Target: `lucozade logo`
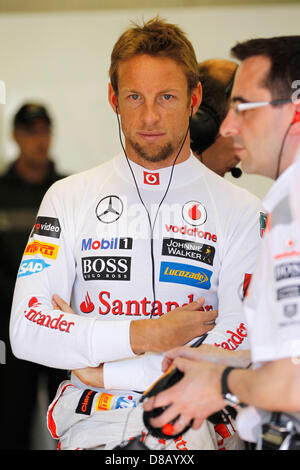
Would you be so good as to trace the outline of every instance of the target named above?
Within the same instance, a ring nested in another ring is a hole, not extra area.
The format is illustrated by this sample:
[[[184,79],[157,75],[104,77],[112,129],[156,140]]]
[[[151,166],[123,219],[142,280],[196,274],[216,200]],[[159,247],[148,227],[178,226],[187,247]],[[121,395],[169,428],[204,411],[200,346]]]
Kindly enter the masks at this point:
[[[212,271],[202,268],[197,268],[197,267],[185,264],[177,263],[161,262],[160,276],[159,279],[162,282],[168,282],[173,283],[184,284],[198,287],[204,289],[210,289],[211,285],[210,279],[212,275]]]

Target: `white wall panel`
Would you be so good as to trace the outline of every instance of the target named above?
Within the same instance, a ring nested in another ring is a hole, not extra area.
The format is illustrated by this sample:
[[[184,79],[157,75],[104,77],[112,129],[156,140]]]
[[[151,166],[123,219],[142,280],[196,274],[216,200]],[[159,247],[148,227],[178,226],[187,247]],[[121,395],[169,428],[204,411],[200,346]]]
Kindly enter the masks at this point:
[[[158,13],[165,18],[180,25],[194,45],[199,61],[212,57],[229,58],[229,49],[238,41],[252,37],[294,34],[299,34],[300,5],[274,6],[204,7],[173,9],[116,10],[111,11],[48,13],[0,14],[0,80],[4,80],[6,87],[6,105],[0,104],[1,159],[5,163],[15,157],[16,149],[10,135],[10,124],[13,113],[25,100],[33,99],[43,101],[49,108],[55,120],[53,153],[60,169],[65,172],[78,172],[101,163],[120,151],[116,119],[107,102],[108,71],[110,59],[110,53],[117,38],[128,25],[130,20],[148,19]],[[270,184],[264,177],[244,176],[236,182],[260,196],[264,195]]]

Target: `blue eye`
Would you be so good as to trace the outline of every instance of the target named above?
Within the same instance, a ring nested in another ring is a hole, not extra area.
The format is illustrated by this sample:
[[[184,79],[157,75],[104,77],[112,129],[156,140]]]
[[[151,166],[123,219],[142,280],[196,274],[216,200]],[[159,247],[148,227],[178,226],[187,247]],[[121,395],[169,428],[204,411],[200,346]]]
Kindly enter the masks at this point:
[[[173,96],[170,94],[164,94],[163,97],[166,101],[169,101]]]

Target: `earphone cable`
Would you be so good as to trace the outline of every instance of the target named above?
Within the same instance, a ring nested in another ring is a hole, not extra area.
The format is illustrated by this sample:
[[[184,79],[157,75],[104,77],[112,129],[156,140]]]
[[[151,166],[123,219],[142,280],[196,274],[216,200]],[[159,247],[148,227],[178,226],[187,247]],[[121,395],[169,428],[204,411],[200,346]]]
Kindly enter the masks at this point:
[[[116,112],[117,119],[118,125],[119,138],[121,146],[134,181],[137,192],[140,200],[147,214],[148,219],[150,228],[150,251],[152,267],[152,281],[153,303],[152,309],[150,314],[150,318],[152,318],[153,312],[155,307],[156,299],[155,276],[155,270],[154,247],[154,230],[159,211],[163,202],[167,196],[173,176],[174,168],[177,160],[181,152],[187,138],[190,126],[191,115],[189,119],[189,124],[183,140],[181,144],[178,152],[173,162],[168,183],[167,187],[163,196],[159,204],[152,225],[151,217],[142,197],[132,168],[130,164],[128,156],[122,140],[121,127],[118,112]],[[192,110],[191,113],[192,116]]]

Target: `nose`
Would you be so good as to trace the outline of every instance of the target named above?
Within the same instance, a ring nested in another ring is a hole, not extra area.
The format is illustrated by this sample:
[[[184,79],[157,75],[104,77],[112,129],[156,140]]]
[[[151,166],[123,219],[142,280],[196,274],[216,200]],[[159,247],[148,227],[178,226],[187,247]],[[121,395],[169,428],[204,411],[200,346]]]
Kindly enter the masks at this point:
[[[159,121],[160,117],[159,109],[158,105],[154,102],[155,103],[149,102],[145,102],[143,106],[142,113],[142,117],[144,125],[148,127],[153,127]]]
[[[240,133],[237,117],[232,109],[229,109],[229,110],[226,116],[221,125],[219,133],[224,137],[228,137],[236,135]]]

